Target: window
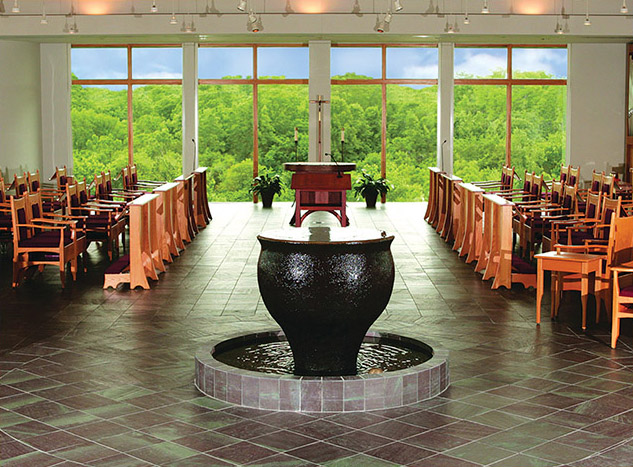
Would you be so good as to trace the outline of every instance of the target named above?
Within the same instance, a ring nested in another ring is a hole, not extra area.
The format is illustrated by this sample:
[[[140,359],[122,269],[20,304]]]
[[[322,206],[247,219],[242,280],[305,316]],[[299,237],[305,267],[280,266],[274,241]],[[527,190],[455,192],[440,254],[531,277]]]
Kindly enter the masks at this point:
[[[178,47],[146,47],[129,45],[124,47],[73,46],[71,50],[72,90],[71,108],[73,139],[74,175],[92,177],[95,173],[107,168],[115,175],[129,162],[137,163],[141,178],[157,180],[171,180],[182,173],[182,139],[181,135],[182,117],[181,101],[182,63],[182,49]],[[133,66],[128,68],[129,60]]]
[[[436,152],[438,52],[436,46],[384,46],[378,47],[332,47],[331,53],[332,95],[331,103],[332,125],[332,152],[338,157],[357,164],[356,178],[363,169],[375,175],[385,175],[396,188],[389,193],[389,201],[421,201],[428,196],[429,180],[428,165],[435,165]],[[344,127],[345,144],[341,145],[341,131]]]
[[[199,161],[209,168],[209,195],[213,200],[228,201],[247,201],[252,198],[248,191],[252,176],[266,172],[278,173],[289,184],[291,174],[283,170],[283,163],[296,160],[297,156],[306,161],[308,146],[308,91],[309,57],[308,48],[300,46],[270,47],[260,46],[231,47],[219,46],[205,46],[199,48]],[[291,189],[282,193],[281,199],[290,200],[293,196]],[[296,126],[300,137],[295,152],[294,130]]]
[[[565,157],[565,132],[567,49],[563,47],[514,46],[492,47],[464,47],[455,48],[454,159],[454,173],[467,180],[498,179],[499,167],[504,163],[512,163],[521,177],[525,170],[546,174],[546,178],[556,175]]]

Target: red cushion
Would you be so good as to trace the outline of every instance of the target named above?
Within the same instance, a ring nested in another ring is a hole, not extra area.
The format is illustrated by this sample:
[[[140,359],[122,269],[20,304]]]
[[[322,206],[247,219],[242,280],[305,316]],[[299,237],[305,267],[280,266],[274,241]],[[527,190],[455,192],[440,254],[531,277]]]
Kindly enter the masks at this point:
[[[512,260],[512,271],[523,274],[536,274],[536,267],[530,263],[523,259],[517,256],[513,255]]]
[[[42,248],[55,247],[59,245],[60,239],[58,232],[43,232],[32,237],[24,240],[20,240],[19,245],[21,247],[27,247]],[[72,241],[70,235],[64,235],[64,244],[65,246],[69,245]]]
[[[620,296],[627,297],[633,297],[633,286],[628,286],[630,287],[621,288],[620,291]]]
[[[105,272],[107,274],[117,274],[121,273],[128,268],[130,263],[130,259],[129,255],[124,255],[117,260],[108,267]]]

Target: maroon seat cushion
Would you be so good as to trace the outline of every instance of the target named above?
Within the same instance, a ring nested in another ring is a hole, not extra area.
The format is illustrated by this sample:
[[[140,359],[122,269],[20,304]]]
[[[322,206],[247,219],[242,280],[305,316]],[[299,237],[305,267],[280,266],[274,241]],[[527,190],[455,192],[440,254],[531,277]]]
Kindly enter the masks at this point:
[[[633,297],[633,286],[629,286],[620,289],[620,296],[627,297]]]
[[[128,268],[130,263],[130,259],[129,255],[124,255],[117,260],[108,267],[105,272],[107,274],[118,274],[124,272]]]
[[[60,240],[59,233],[49,232],[43,232],[45,233],[40,233],[30,238],[21,240],[19,242],[19,247],[46,248],[50,247],[52,248],[58,246]],[[70,235],[64,235],[64,244],[65,246],[69,245],[72,241]]]
[[[512,271],[517,273],[524,274],[536,274],[536,267],[524,259],[514,255],[512,257]]]

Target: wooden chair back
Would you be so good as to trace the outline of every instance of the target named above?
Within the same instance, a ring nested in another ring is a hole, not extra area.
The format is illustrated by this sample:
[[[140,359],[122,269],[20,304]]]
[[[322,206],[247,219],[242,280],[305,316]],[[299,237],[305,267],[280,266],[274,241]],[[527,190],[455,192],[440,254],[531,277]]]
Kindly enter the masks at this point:
[[[56,167],[56,171],[55,176],[57,184],[57,189],[61,191],[65,191],[66,184],[73,181],[73,177],[68,174],[67,166],[66,168],[65,164],[62,168]]]
[[[578,199],[577,194],[577,186],[573,185],[564,185],[564,191],[560,205],[564,208],[566,213],[573,213],[577,212],[577,203]]]
[[[580,167],[576,167],[570,166],[569,171],[569,176],[567,184],[569,185],[578,186],[579,181],[580,177]]]
[[[514,166],[505,166],[502,170],[502,188],[507,190],[512,189],[515,177],[515,170]]]
[[[569,176],[570,167],[571,166],[562,164],[561,167],[559,176],[559,180],[562,184],[566,184],[567,180],[568,182]]]
[[[28,188],[30,192],[34,192],[38,191],[41,187],[41,180],[39,170],[38,168],[35,172],[27,172],[27,174]]]
[[[547,189],[543,174],[539,175],[533,174],[532,179],[531,193],[534,199],[540,199],[544,189]]]
[[[14,183],[15,195],[18,197],[24,196],[23,195],[28,192],[28,185],[26,173],[21,174],[23,175],[14,174]]]
[[[589,191],[596,193],[601,193],[602,191],[603,172],[596,172],[594,168],[592,175],[591,182],[590,186]]]
[[[0,205],[3,204],[8,203],[8,197],[6,193],[6,189],[4,180],[0,175]]]
[[[585,219],[590,220],[594,219],[596,220],[600,217],[602,200],[602,195],[599,193],[588,192],[586,204],[585,209]]]
[[[551,203],[556,204],[562,204],[563,197],[564,193],[564,188],[565,186],[562,181],[553,180],[550,189],[550,199]]]
[[[121,172],[121,176],[124,190],[131,191],[135,189],[133,185],[132,179],[130,174],[130,170],[128,166],[126,166],[122,168]]]
[[[14,249],[14,256],[17,251],[20,241],[32,237],[32,229],[31,229],[25,225],[30,223],[31,218],[28,213],[29,210],[27,204],[26,197],[19,197],[11,196],[11,203],[12,227]]]
[[[602,174],[600,192],[604,195],[609,198],[613,198],[615,191],[615,175],[608,175]]]

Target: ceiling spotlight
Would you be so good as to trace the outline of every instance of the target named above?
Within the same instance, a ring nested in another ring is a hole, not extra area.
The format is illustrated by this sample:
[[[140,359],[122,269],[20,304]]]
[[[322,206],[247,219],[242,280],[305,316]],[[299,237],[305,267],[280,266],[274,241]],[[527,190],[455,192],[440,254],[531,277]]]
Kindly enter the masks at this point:
[[[386,23],[390,23],[392,19],[393,16],[391,10],[388,10],[384,17],[384,22]]]
[[[403,8],[403,7],[400,0],[394,0],[393,5],[394,3],[394,9],[397,13],[398,12],[404,9]]]
[[[591,21],[589,17],[589,0],[586,0],[586,13],[584,23],[585,26],[589,26],[591,25]]]
[[[247,1],[245,0],[239,0],[237,5],[237,9],[240,11],[246,11],[247,5]]]
[[[353,6],[352,13],[359,17],[362,17],[361,8],[359,2],[359,0],[355,0],[355,2]]]
[[[251,31],[254,33],[260,32],[263,28],[261,17],[258,17],[257,21],[254,23],[252,25]]]
[[[68,27],[68,33],[71,34],[76,34],[80,31],[79,30],[75,19],[73,23],[73,24]]]
[[[584,25],[587,26],[591,26],[591,24],[592,24],[590,19],[589,16],[586,16],[584,21]]]
[[[466,14],[464,17],[463,24],[467,25],[470,24],[470,20],[468,15]]]
[[[557,25],[556,23],[555,31],[553,31],[557,34],[562,35],[564,32],[562,27],[558,20],[557,21]]]
[[[376,22],[375,31],[379,33],[384,33],[385,31],[385,21],[380,19],[380,18],[377,14]]]
[[[628,13],[628,9],[626,4],[626,0],[623,0],[623,2],[622,6],[619,13],[626,14]],[[17,5],[17,0],[16,3]]]
[[[18,4],[18,0],[14,0],[14,3],[12,9],[12,13],[20,13],[20,9]]]
[[[483,14],[489,14],[488,0],[484,0],[481,12]]]
[[[250,10],[248,14],[248,19],[251,24],[253,24],[257,22],[257,16],[254,12],[253,10]]]
[[[292,8],[292,6],[290,2],[290,0],[286,0],[285,9],[284,14],[283,12],[282,16],[286,17],[291,14],[295,13],[295,12]]]
[[[181,31],[188,33],[192,33],[196,31],[195,24],[194,26],[193,18],[191,22],[192,23],[186,23],[184,19],[183,18],[182,28],[181,26]]]
[[[43,13],[40,20],[40,24],[45,25],[49,24],[45,13],[44,11]]]
[[[178,21],[174,12],[171,16],[169,23],[169,24],[173,25],[177,25],[178,23]]]
[[[154,13],[158,12],[158,8],[157,7],[156,2],[157,1],[153,0],[151,8],[151,12]]]

